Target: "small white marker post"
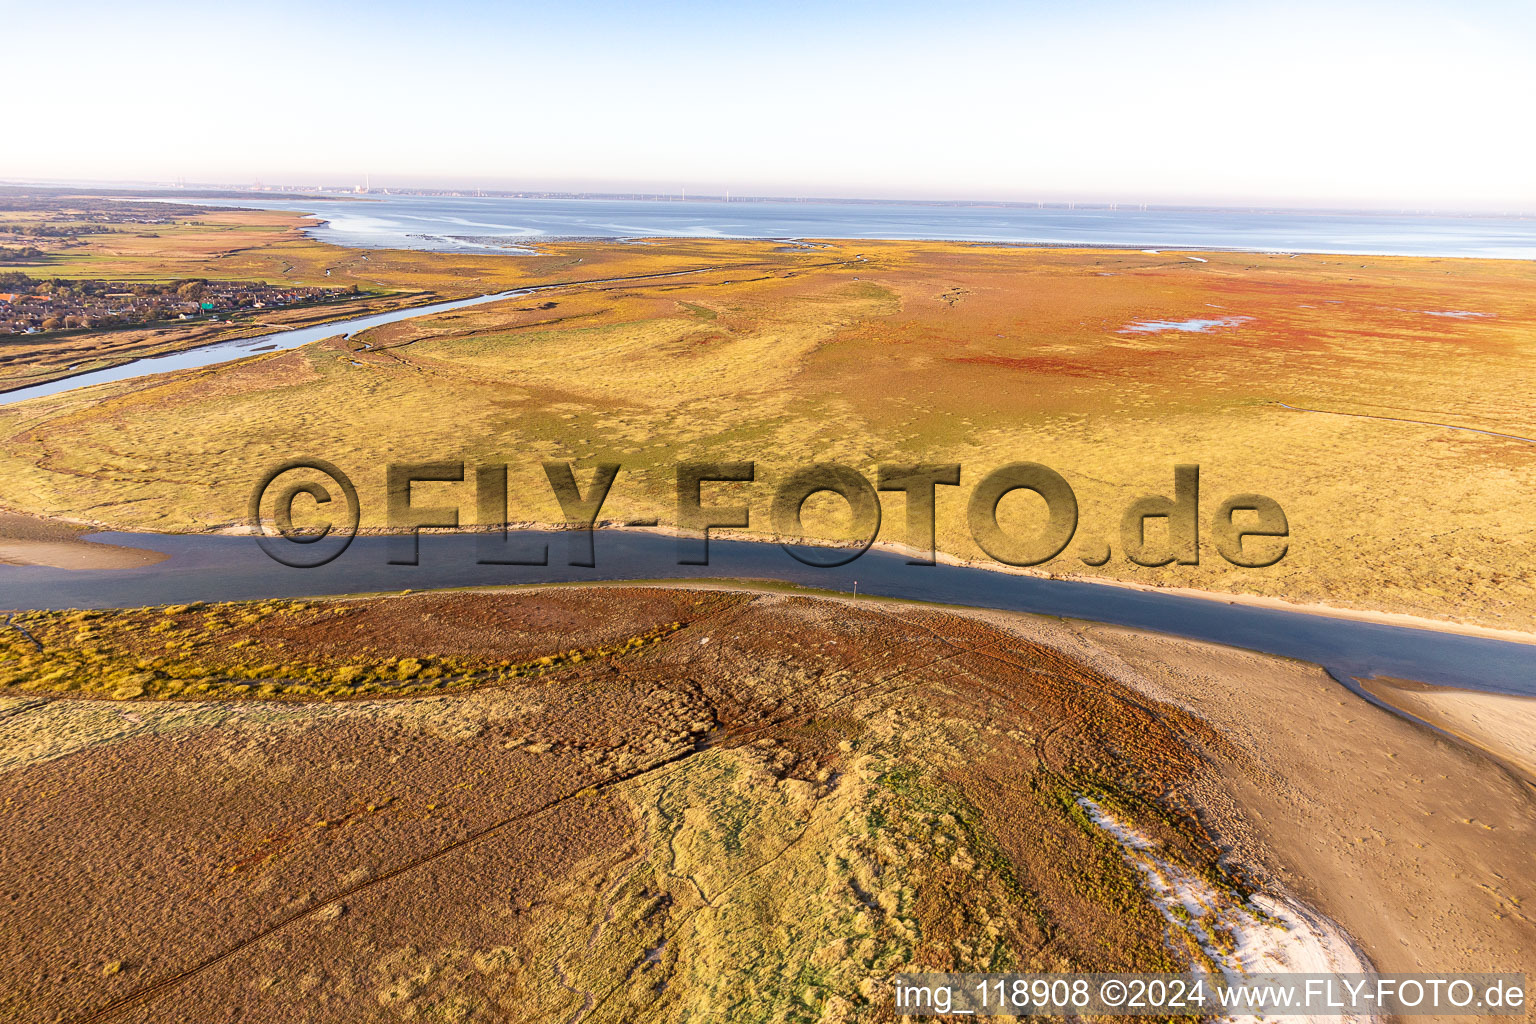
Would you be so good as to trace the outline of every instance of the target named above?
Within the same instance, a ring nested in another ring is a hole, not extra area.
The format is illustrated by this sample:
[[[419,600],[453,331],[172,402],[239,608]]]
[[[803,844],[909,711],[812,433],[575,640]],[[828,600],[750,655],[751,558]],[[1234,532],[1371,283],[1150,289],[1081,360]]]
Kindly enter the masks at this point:
[[[858,584],[857,580],[853,580],[853,595],[855,599],[857,596],[857,590]]]

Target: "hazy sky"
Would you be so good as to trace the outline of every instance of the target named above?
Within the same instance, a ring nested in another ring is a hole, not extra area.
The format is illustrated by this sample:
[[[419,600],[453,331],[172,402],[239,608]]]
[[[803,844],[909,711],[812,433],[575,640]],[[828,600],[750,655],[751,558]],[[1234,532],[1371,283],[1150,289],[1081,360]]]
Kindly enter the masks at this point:
[[[12,120],[0,144],[0,178],[130,179],[233,183],[356,182],[371,173],[374,186],[431,184],[809,195],[1373,203],[1448,208],[1536,208],[1536,4],[1529,0],[1254,3],[1244,2],[868,3],[736,2],[700,3],[339,3],[0,2]]]

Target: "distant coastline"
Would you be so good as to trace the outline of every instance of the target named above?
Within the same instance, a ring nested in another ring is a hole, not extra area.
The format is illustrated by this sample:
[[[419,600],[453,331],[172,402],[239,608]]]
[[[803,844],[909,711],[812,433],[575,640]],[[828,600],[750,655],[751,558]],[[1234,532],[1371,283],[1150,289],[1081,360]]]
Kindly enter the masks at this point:
[[[491,195],[383,192],[198,192],[191,190],[147,189],[119,193],[125,198],[297,212],[317,220],[306,232],[317,240],[356,249],[515,253],[519,248],[575,239],[632,243],[643,239],[816,240],[907,241],[997,246],[1242,252],[1355,256],[1536,260],[1536,217],[1479,215],[1160,206],[1152,204],[1044,204],[873,200],[723,199],[545,194]]]

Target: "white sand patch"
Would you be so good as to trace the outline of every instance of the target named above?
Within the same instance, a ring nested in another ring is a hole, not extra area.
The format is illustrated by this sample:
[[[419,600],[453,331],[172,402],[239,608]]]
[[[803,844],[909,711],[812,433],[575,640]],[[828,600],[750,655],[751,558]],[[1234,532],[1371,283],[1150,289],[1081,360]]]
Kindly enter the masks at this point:
[[[1180,321],[1162,320],[1142,320],[1134,321],[1121,328],[1117,333],[1157,333],[1165,331],[1174,331],[1190,333],[1204,333],[1220,328],[1237,326],[1250,321],[1252,317],[1235,315],[1218,318],[1194,318]]]
[[[1156,856],[1157,842],[1113,817],[1094,801],[1083,796],[1078,801],[1095,824],[1115,838],[1122,847],[1126,860],[1138,870],[1172,931],[1188,934],[1220,968],[1230,982],[1248,975],[1287,973],[1370,973],[1370,962],[1337,924],[1297,902],[1278,895],[1256,894],[1245,904],[1180,867]],[[1289,1020],[1369,1021],[1371,1016],[1296,1017]],[[1244,1024],[1259,1019],[1248,1015],[1218,1018]]]

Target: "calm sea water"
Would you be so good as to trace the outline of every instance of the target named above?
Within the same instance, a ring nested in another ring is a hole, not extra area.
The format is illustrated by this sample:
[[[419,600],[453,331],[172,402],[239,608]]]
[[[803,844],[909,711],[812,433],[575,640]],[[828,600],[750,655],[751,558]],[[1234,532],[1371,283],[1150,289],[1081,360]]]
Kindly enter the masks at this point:
[[[954,240],[1001,243],[1438,256],[1536,259],[1536,218],[1463,217],[1232,211],[1080,210],[886,203],[534,199],[379,195],[332,200],[296,195],[223,204],[304,211],[326,220],[313,231],[318,238],[350,247],[443,250],[515,250],[520,243],[571,237],[616,239],[657,237]]]

